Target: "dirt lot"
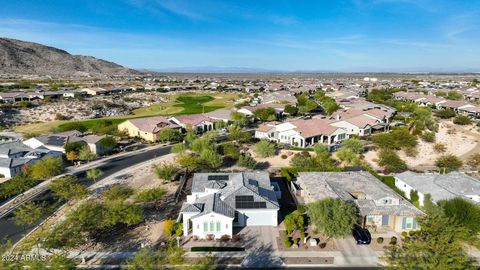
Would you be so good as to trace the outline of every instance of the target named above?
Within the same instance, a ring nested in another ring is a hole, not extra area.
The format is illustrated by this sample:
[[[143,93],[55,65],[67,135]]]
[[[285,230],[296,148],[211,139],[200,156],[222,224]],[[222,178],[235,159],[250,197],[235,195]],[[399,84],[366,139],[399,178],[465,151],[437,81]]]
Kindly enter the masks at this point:
[[[480,152],[480,133],[478,127],[471,125],[466,126],[456,125],[449,121],[442,120],[439,124],[439,131],[436,135],[436,141],[435,143],[427,143],[420,139],[419,138],[417,148],[418,154],[416,157],[409,157],[402,151],[398,152],[400,156],[407,164],[409,168],[417,170],[424,170],[433,169],[435,166],[435,160],[444,153],[438,153],[434,151],[433,146],[436,143],[440,143],[445,145],[447,149],[445,153],[450,153],[459,157],[463,160],[466,161],[471,154]],[[376,162],[377,158],[377,151],[370,151],[365,154],[365,160],[369,162],[375,168],[379,168]]]

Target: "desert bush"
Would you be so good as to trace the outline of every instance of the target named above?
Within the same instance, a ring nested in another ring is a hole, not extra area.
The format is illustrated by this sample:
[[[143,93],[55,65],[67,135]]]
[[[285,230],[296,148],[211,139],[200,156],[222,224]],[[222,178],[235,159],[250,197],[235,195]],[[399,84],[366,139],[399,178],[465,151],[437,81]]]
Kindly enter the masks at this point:
[[[428,132],[424,131],[421,136],[422,139],[426,142],[432,143],[435,142],[435,133],[433,132]]]
[[[384,238],[382,237],[378,237],[377,239],[377,243],[380,244],[382,244],[384,242]]]
[[[437,158],[436,162],[435,160],[435,165],[441,168],[445,168],[453,170],[455,170],[463,166],[463,162],[456,156],[452,154],[446,154]]]
[[[447,149],[445,145],[441,143],[438,143],[433,146],[433,150],[438,153],[442,153],[446,151]]]
[[[230,236],[226,234],[224,236],[223,234],[220,238],[220,240],[225,242],[230,240]]]
[[[284,247],[289,248],[292,246],[292,242],[291,242],[289,237],[286,237],[284,240]]]
[[[405,154],[409,157],[416,157],[418,154],[418,150],[414,147],[408,147],[404,149]]]
[[[460,115],[456,117],[455,117],[453,121],[454,124],[461,125],[470,125],[472,123],[471,119],[466,116]]]
[[[394,236],[392,236],[390,240],[390,244],[392,245],[396,245],[397,243],[397,238]]]

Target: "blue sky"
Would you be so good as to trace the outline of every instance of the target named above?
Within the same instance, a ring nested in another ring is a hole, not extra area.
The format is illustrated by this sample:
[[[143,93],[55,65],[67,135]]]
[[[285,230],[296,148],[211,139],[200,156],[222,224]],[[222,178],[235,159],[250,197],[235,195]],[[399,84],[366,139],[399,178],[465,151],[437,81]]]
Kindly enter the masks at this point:
[[[480,1],[476,0],[319,0],[315,1],[253,0],[233,1],[189,0],[42,0],[2,1],[0,12],[0,36],[38,42],[64,49],[74,54],[90,55],[109,60],[134,68],[173,69],[184,67],[244,67],[280,70],[382,71],[450,71],[469,70],[480,71]]]

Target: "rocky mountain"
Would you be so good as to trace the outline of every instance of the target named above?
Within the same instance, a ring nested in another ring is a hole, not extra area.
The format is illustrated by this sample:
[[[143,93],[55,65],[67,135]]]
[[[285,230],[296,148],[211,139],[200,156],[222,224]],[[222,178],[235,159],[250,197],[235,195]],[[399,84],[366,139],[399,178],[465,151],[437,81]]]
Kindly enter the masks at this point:
[[[0,73],[9,74],[27,74],[50,75],[80,76],[99,75],[130,75],[141,74],[138,71],[124,67],[118,64],[89,56],[72,55],[65,51],[60,49],[43,45],[36,43],[29,42],[6,38],[0,38]]]

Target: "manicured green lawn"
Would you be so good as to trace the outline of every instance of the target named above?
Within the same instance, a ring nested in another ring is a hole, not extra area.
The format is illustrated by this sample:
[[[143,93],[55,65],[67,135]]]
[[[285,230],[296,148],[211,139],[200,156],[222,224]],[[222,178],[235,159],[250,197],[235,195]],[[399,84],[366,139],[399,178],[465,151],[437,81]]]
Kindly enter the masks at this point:
[[[184,109],[175,115],[183,115],[194,114],[205,113],[213,111],[219,109],[224,108],[224,106],[210,106],[203,104],[215,100],[215,98],[210,96],[182,96],[177,98],[178,101],[183,102],[180,104],[172,105],[175,107],[180,107]]]
[[[19,127],[15,130],[22,132],[28,132],[42,134],[54,132],[61,130],[67,130],[73,125],[78,124],[90,130],[100,122],[106,120],[111,121],[111,125],[115,126],[129,119],[144,117],[159,116],[161,115],[166,116],[183,115],[205,113],[219,109],[233,106],[233,101],[239,96],[236,94],[226,94],[200,95],[194,93],[177,95],[175,101],[156,104],[135,110],[132,115],[112,118],[101,118],[78,121],[57,121],[45,123],[40,123]]]

